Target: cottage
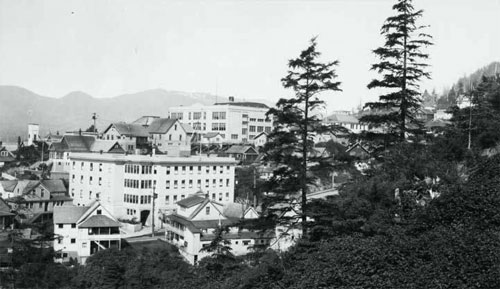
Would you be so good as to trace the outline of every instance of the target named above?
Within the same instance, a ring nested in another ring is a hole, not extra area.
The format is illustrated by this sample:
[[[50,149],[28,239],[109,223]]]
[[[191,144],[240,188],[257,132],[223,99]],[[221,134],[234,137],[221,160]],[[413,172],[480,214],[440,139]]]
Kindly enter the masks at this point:
[[[54,243],[54,251],[57,251],[56,261],[61,262],[67,262],[70,258],[74,258],[79,262],[84,264],[88,257],[101,250],[112,248],[121,249],[121,243],[120,222],[99,202],[97,201],[89,206],[63,206],[55,208],[54,213],[54,234],[59,237]]]
[[[212,254],[201,249],[207,247],[216,236],[217,229],[223,227],[228,227],[228,233],[222,234],[224,239],[229,240],[232,254],[239,255],[247,254],[253,246],[268,245],[274,236],[274,232],[270,233],[260,233],[242,229],[237,226],[240,219],[253,219],[259,216],[257,212],[254,208],[240,204],[227,204],[225,206],[206,197],[202,193],[198,193],[178,202],[176,212],[165,217],[166,223],[166,237],[169,242],[179,247],[181,254],[192,264],[196,264],[202,258]]]

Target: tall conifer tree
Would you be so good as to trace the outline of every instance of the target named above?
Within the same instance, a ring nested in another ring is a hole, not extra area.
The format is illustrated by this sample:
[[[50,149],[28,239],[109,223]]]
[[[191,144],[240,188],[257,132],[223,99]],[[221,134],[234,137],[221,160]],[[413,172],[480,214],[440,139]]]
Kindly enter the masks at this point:
[[[265,204],[269,209],[273,204],[287,202],[299,192],[299,216],[295,221],[301,224],[303,235],[307,232],[306,225],[307,214],[306,209],[308,186],[315,183],[319,172],[324,171],[330,164],[329,160],[314,153],[314,137],[320,134],[337,131],[339,127],[322,123],[319,113],[326,103],[318,98],[318,94],[325,91],[340,91],[340,82],[336,81],[337,76],[335,71],[338,61],[322,63],[317,60],[321,53],[316,50],[316,39],[313,38],[309,47],[301,53],[298,58],[290,60],[288,74],[282,80],[283,87],[293,89],[295,97],[288,99],[281,99],[277,102],[276,107],[269,110],[268,115],[273,116],[276,125],[268,137],[268,141],[264,147],[264,162],[271,164],[274,168],[273,175],[267,183],[267,190],[275,193],[265,198]]]
[[[422,126],[414,116],[421,105],[419,82],[424,78],[430,78],[430,74],[424,70],[429,66],[423,62],[429,56],[421,50],[432,44],[430,35],[421,32],[425,26],[417,25],[417,19],[422,16],[424,10],[415,10],[412,4],[412,0],[399,0],[392,8],[396,11],[396,15],[387,18],[381,29],[381,33],[385,38],[385,45],[372,51],[381,61],[372,65],[371,69],[381,74],[381,78],[372,80],[368,85],[368,89],[381,88],[383,92],[379,97],[379,101],[366,103],[364,108],[369,107],[372,112],[362,116],[361,121],[369,124],[374,127],[382,128],[380,132],[367,134],[373,140],[383,140],[386,145],[395,141],[404,140],[407,135],[415,132]]]

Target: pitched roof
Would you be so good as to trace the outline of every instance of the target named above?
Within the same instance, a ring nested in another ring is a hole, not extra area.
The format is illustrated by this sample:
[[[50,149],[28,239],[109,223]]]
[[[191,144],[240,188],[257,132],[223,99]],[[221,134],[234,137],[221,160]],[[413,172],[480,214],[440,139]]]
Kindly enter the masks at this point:
[[[11,156],[0,156],[0,162],[11,162],[16,161],[14,160],[16,159]]]
[[[66,186],[65,186],[63,181],[59,179],[56,179],[52,180],[42,180],[41,183],[43,187],[47,189],[50,193],[54,193],[61,192],[66,193],[67,191]]]
[[[79,225],[80,228],[103,227],[119,227],[120,225],[119,223],[104,215],[94,215],[89,218]]]
[[[90,207],[86,206],[57,206],[55,207],[54,208],[53,215],[53,219],[55,224],[62,223],[77,223],[77,222],[80,218]]]
[[[253,138],[254,140],[258,138],[263,135],[265,135],[267,138],[267,133],[266,132],[262,132],[258,134]]]
[[[67,149],[67,151],[74,152],[89,152],[91,147],[93,143],[96,139],[95,136],[81,135],[65,135],[62,140],[61,143],[63,143],[65,147],[62,149]]]
[[[239,203],[229,203],[224,206],[223,215],[230,218],[243,218],[244,215],[247,209],[247,205]]]
[[[9,205],[0,197],[0,214],[1,216],[3,212],[4,215],[8,215],[12,214],[10,212],[11,209]]]
[[[197,195],[192,195],[194,196],[190,196],[177,202],[177,205],[184,207],[189,208],[193,206],[197,205],[204,202],[205,200],[205,198]]]
[[[34,180],[22,180],[18,182],[18,185],[23,194],[27,194],[28,193],[39,185],[40,185],[40,181]]]
[[[138,119],[132,122],[134,124],[139,124],[143,126],[149,126],[154,120],[159,118],[159,116],[143,116]]]
[[[184,129],[187,134],[191,134],[195,132],[195,131],[192,126],[189,126],[191,125],[185,123],[181,123],[181,125]]]
[[[108,152],[114,148],[116,144],[123,152],[124,152],[123,148],[120,145],[117,140],[95,140],[91,147],[90,151],[93,152],[98,152],[102,151],[103,152]]]
[[[164,134],[165,133],[177,122],[177,119],[165,118],[159,118],[155,120],[147,127],[147,131],[150,133]]]
[[[257,152],[252,146],[248,145],[234,145],[225,151],[225,153],[233,153],[250,154],[248,153],[254,154],[258,154]]]
[[[2,186],[4,191],[9,192],[13,192],[18,183],[18,181],[16,180],[7,180],[3,181],[0,181],[0,186]]]
[[[147,129],[143,126],[139,124],[132,123],[130,124],[122,122],[118,122],[120,123],[112,123],[105,131],[105,132],[109,130],[109,128],[113,127],[117,130],[120,135],[136,137],[148,137],[149,135]]]

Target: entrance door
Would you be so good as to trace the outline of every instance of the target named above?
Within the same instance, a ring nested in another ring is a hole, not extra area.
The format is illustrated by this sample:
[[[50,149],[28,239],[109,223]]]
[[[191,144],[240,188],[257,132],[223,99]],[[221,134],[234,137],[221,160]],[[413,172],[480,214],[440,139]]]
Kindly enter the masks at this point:
[[[148,210],[143,210],[142,212],[141,210],[140,216],[140,220],[143,226],[145,225],[150,213],[150,211]]]

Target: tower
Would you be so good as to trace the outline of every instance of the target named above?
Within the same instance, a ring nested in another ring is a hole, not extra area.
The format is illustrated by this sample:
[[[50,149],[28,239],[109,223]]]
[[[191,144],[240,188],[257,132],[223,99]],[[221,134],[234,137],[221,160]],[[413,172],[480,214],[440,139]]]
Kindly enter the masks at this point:
[[[28,140],[27,145],[29,146],[33,145],[34,142],[40,140],[39,131],[39,125],[34,123],[30,123],[29,125],[28,123]]]

